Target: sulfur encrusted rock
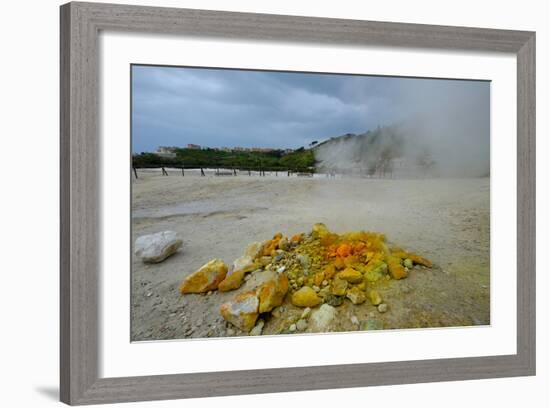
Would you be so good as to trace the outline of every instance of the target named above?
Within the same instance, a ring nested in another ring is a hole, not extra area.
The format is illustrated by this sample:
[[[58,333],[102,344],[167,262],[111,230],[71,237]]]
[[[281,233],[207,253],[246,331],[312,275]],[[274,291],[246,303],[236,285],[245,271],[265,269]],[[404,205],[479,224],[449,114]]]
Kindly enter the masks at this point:
[[[364,303],[366,301],[366,297],[365,292],[357,287],[354,287],[347,291],[346,297],[347,297],[352,303],[357,305],[360,304]]]
[[[259,256],[262,249],[262,243],[254,242],[248,245],[243,255],[235,260],[230,271],[225,278],[220,284],[218,288],[221,291],[230,291],[239,288],[243,283],[246,274],[256,269],[260,263],[255,259]]]
[[[375,290],[370,290],[368,295],[369,297],[369,299],[372,305],[377,306],[381,303],[382,303],[382,299],[379,293]]]
[[[331,288],[331,293],[336,296],[345,296],[348,285],[348,282],[338,277],[337,277],[332,281]]]
[[[157,263],[161,262],[176,252],[182,245],[183,241],[179,239],[176,232],[172,231],[163,231],[157,233],[141,236],[136,239],[134,248],[136,256],[138,256],[145,263]]]
[[[353,284],[354,283],[359,283],[363,281],[363,277],[361,273],[358,271],[350,267],[348,267],[338,274],[339,278]]]
[[[225,279],[227,272],[227,267],[221,259],[214,259],[204,265],[198,270],[185,278],[180,286],[180,291],[182,294],[193,293],[202,293],[217,289],[220,283]]]
[[[387,260],[388,269],[392,278],[397,280],[405,278],[409,275],[401,263],[400,259],[394,256],[390,256]]]
[[[262,249],[263,244],[259,242],[254,242],[250,244],[249,244],[245,250],[244,256],[254,259],[258,257],[259,256]]]
[[[232,270],[235,271],[240,271],[249,272],[255,269],[256,269],[256,265],[254,262],[253,258],[250,257],[245,255],[246,256],[242,256],[234,261],[232,265]]]
[[[240,287],[244,281],[245,276],[246,272],[241,269],[226,275],[225,280],[221,281],[218,287],[218,290],[223,292],[232,290],[236,289]]]
[[[304,286],[293,294],[291,300],[294,305],[300,307],[314,307],[320,304],[322,300],[317,294],[314,289],[308,286]]]
[[[259,314],[258,307],[259,309],[259,301],[255,291],[248,291],[250,292],[245,292],[238,295],[232,300],[223,304],[220,309],[220,313],[224,319],[240,329],[247,332],[251,331],[254,327]]]
[[[289,284],[287,276],[281,273],[274,278],[264,283],[257,289],[257,293],[259,300],[259,312],[262,313],[268,312],[281,305],[283,302],[289,288]]]

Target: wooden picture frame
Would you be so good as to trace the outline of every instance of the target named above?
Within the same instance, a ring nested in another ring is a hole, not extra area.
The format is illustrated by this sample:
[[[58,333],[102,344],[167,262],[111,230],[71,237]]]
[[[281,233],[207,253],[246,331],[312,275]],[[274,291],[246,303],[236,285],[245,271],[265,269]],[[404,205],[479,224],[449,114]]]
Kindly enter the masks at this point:
[[[308,390],[533,375],[535,371],[535,32],[303,17],[75,2],[61,6],[61,111],[60,115],[61,151],[61,237],[60,376],[61,400],[68,404],[88,404]],[[517,353],[513,355],[307,367],[117,378],[99,378],[98,363],[99,240],[98,199],[100,191],[98,163],[100,159],[99,140],[98,37],[100,30],[220,37],[235,39],[273,40],[359,46],[370,45],[514,53],[517,57]]]

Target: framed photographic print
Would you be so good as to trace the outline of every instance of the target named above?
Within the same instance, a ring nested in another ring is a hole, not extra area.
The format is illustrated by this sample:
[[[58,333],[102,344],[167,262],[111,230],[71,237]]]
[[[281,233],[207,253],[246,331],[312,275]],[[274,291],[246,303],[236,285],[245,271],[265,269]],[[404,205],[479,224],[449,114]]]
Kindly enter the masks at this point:
[[[71,2],[61,7],[61,399],[69,405],[229,395],[527,375],[535,374],[535,34],[531,32]]]

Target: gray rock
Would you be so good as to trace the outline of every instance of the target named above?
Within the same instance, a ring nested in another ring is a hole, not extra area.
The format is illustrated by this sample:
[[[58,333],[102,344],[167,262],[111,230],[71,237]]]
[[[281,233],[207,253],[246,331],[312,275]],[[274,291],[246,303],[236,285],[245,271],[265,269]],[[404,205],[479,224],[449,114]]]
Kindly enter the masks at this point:
[[[307,329],[308,325],[306,320],[302,319],[301,319],[296,323],[296,327],[298,331],[303,331]]]
[[[351,323],[355,325],[359,325],[359,321],[357,317],[356,316],[352,316],[350,320],[351,320]]]
[[[388,305],[384,303],[381,303],[377,308],[380,313],[384,313],[387,312],[388,308]]]
[[[261,335],[264,325],[265,324],[263,320],[259,319],[254,328],[251,330],[249,334],[252,336],[256,336]]]
[[[304,269],[305,269],[309,268],[310,264],[310,259],[308,255],[302,254],[298,254],[296,258],[300,263]]]
[[[338,296],[331,294],[327,294],[324,299],[325,303],[331,306],[339,306],[343,304],[344,298],[343,296]]]
[[[306,307],[303,311],[301,315],[301,319],[307,319],[309,316],[311,312],[311,308],[310,307]]]
[[[329,331],[330,325],[336,316],[336,309],[328,304],[323,304],[320,308],[312,312],[311,316],[309,320],[309,325],[314,332],[324,332]]]
[[[134,247],[136,256],[138,256],[145,263],[157,263],[161,262],[173,254],[182,246],[183,242],[182,240],[178,238],[177,233],[173,231],[164,231],[156,233],[142,236],[136,239]]]
[[[290,333],[291,332],[295,332],[297,329],[297,325],[295,324],[291,324],[289,328]]]

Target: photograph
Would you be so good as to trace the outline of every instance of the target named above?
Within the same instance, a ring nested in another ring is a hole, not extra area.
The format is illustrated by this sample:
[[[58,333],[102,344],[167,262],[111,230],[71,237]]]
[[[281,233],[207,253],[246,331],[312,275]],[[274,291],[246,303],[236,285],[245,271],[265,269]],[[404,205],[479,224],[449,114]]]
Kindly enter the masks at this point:
[[[491,81],[474,79],[428,78],[317,72],[304,72],[130,64],[131,167],[128,174],[131,185],[131,342],[148,341],[286,335],[316,335],[365,331],[490,326],[490,211]]]

